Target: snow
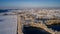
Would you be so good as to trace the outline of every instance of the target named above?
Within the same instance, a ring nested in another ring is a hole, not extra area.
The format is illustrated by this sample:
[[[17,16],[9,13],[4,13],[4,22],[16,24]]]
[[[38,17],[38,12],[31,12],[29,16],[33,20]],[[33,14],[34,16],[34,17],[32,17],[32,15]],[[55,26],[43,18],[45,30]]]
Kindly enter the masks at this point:
[[[17,28],[17,19],[16,15],[6,15],[4,16],[0,16],[0,34],[16,34]]]
[[[40,10],[36,12],[34,12],[36,11],[32,9],[30,10],[10,10],[9,12],[1,13],[0,14],[0,34],[16,34],[17,28],[17,15],[16,17],[15,13],[12,12],[17,12],[15,11],[20,12],[24,11],[23,12],[25,11],[30,11],[27,13],[29,13],[39,16],[45,15],[47,12],[47,15],[43,18],[48,18],[53,17],[53,15],[57,17],[58,18],[59,17],[60,19],[60,9],[58,10],[47,10],[46,8],[44,12],[44,9]],[[11,14],[9,15],[2,16],[5,14]],[[44,13],[42,15],[38,13]],[[13,15],[12,16],[12,14],[13,14]]]

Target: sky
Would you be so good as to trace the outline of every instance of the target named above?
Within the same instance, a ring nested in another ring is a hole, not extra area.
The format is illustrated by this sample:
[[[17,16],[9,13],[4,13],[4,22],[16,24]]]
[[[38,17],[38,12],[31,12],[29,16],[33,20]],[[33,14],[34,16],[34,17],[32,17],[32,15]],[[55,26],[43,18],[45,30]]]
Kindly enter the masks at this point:
[[[24,8],[29,7],[27,8],[36,7],[60,7],[60,0],[0,0],[0,8],[9,8],[7,7],[11,8],[15,8],[13,7],[19,8],[23,7],[22,8],[26,7]]]

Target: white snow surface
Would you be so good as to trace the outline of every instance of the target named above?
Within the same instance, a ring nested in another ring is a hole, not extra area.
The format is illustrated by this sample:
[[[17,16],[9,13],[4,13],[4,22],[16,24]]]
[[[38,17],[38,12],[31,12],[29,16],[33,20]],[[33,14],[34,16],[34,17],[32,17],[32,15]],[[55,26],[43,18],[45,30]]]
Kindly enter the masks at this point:
[[[16,34],[17,28],[17,19],[16,15],[6,15],[4,16],[0,16],[0,34]]]

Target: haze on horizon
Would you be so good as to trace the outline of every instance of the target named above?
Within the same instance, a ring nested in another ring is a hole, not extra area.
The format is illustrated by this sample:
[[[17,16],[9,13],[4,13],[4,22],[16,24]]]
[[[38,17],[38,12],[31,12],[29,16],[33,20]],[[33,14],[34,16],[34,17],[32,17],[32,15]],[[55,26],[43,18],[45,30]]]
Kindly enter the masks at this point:
[[[1,9],[6,8],[30,8],[37,7],[35,8],[40,7],[60,7],[60,0],[0,0],[0,9],[3,8]]]

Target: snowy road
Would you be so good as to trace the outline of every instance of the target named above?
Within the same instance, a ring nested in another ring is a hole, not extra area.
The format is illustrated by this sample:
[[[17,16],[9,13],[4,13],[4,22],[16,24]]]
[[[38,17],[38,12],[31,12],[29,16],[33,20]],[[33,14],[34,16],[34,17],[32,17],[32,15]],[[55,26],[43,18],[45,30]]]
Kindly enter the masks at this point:
[[[7,15],[5,16],[0,16],[0,34],[16,34],[17,26],[17,19],[16,15]]]

